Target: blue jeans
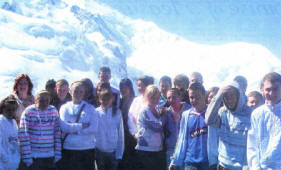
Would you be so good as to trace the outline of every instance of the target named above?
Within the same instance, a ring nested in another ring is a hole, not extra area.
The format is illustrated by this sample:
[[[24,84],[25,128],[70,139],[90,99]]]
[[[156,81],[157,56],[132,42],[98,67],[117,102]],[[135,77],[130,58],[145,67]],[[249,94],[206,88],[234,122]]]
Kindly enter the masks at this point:
[[[200,163],[185,163],[184,168],[184,170],[208,170],[209,168],[208,162],[202,162]]]
[[[97,149],[96,150],[96,161],[98,170],[117,170],[118,165],[118,161],[115,157],[115,152],[103,152]]]

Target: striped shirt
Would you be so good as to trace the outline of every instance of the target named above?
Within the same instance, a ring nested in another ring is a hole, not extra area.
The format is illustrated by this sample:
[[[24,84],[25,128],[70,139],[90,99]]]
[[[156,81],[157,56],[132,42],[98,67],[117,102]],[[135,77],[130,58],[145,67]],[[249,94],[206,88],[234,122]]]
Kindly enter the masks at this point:
[[[32,158],[42,158],[55,157],[55,161],[58,161],[61,157],[61,136],[60,123],[58,113],[55,107],[50,106],[45,110],[43,111],[37,108],[33,104],[25,109],[21,118],[20,124],[19,131],[20,146],[22,150],[22,158],[25,163],[32,163]]]

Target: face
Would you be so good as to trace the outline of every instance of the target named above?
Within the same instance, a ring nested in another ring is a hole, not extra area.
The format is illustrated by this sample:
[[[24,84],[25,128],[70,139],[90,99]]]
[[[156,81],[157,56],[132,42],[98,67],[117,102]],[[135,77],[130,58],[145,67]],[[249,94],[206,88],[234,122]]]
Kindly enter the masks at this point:
[[[104,99],[99,98],[99,101],[102,107],[102,108],[106,109],[111,107],[113,101],[113,97],[111,97],[111,98],[107,100],[102,100]]]
[[[66,85],[61,85],[63,86],[58,86],[60,87],[56,88],[57,97],[58,96],[60,100],[64,100],[66,96],[69,91],[69,87]]]
[[[27,79],[23,78],[21,79],[20,79],[17,85],[17,92],[20,93],[27,93],[28,91],[28,83]]]
[[[143,94],[145,91],[146,86],[145,85],[142,81],[138,80],[137,83],[137,87],[140,94]]]
[[[281,97],[281,84],[279,82],[271,83],[270,81],[266,81],[263,83],[263,87],[261,89],[263,95],[266,101],[266,103],[271,104],[276,104],[280,101]]]
[[[158,105],[160,98],[160,94],[156,94],[155,96],[149,97],[145,97],[148,105],[149,107],[154,108]]]
[[[8,119],[12,119],[16,117],[17,110],[18,106],[16,102],[12,104],[7,104],[7,106],[3,109],[4,113],[3,113]]]
[[[262,101],[256,97],[255,96],[251,96],[247,98],[247,104],[249,107],[256,108],[262,104]]]
[[[181,100],[180,96],[176,95],[178,94],[172,91],[168,91],[167,93],[167,97],[168,103],[172,106],[179,104]]]
[[[84,96],[85,92],[84,86],[77,84],[79,85],[76,85],[74,84],[71,91],[72,96],[72,100],[74,103],[78,103],[81,102]]]
[[[205,95],[203,94],[198,90],[191,90],[191,89],[187,92],[189,93],[189,97],[190,103],[197,111],[201,111],[202,108],[205,107]]]
[[[50,96],[47,94],[42,94],[36,97],[35,98],[35,106],[41,110],[46,110],[48,108],[50,101]]]
[[[99,73],[98,77],[101,82],[109,82],[110,78],[111,78],[111,74],[108,72],[99,72]]]
[[[210,103],[212,99],[216,94],[216,93],[212,91],[211,93],[210,91],[207,101],[208,99],[208,105]]]
[[[239,98],[238,92],[235,88],[231,87],[229,87],[224,95],[224,100],[229,109],[234,110],[235,110],[236,107],[238,102],[238,96]]]
[[[167,93],[167,92],[171,87],[170,83],[166,81],[161,81],[160,84],[160,88],[162,96],[166,97]]]
[[[123,97],[127,98],[130,97],[130,88],[127,86],[123,86],[120,90]]]

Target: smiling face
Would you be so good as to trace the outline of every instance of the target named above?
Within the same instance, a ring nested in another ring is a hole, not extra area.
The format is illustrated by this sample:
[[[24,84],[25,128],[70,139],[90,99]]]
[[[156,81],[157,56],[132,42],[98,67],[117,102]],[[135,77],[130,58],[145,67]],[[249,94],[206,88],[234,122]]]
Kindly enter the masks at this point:
[[[24,94],[26,95],[28,91],[29,86],[28,88],[28,82],[26,78],[21,78],[23,79],[20,79],[17,85],[17,91],[19,95]]]
[[[83,98],[85,93],[85,90],[84,86],[80,83],[76,83],[72,85],[71,90],[72,99],[73,103],[77,104],[81,102]]]
[[[13,119],[15,118],[17,113],[18,105],[16,101],[12,102],[7,103],[7,104],[3,110],[4,113],[3,114],[9,119]]]
[[[109,81],[111,77],[111,73],[109,72],[104,71],[100,71],[98,77],[101,82],[109,82]]]
[[[137,87],[140,94],[144,94],[146,87],[144,83],[140,80],[138,80],[137,83]]]
[[[56,91],[58,97],[62,102],[66,97],[66,96],[69,91],[69,87],[67,85],[63,85],[58,87],[57,86]]]
[[[224,95],[224,101],[227,106],[230,110],[235,110],[237,106],[238,103],[239,93],[234,87],[229,87]]]
[[[193,90],[189,89],[188,94],[189,92],[189,97],[190,103],[195,109],[195,110],[200,112],[201,110],[205,108],[206,104],[205,103],[205,95],[200,92],[200,90]]]
[[[263,95],[266,101],[266,103],[271,104],[276,104],[280,101],[281,97],[281,84],[279,82],[275,82],[273,83],[269,81],[266,80],[263,84],[263,87],[261,89]]]
[[[167,92],[167,97],[168,103],[172,106],[178,105],[181,101],[181,97],[175,92],[170,90],[170,91]]]

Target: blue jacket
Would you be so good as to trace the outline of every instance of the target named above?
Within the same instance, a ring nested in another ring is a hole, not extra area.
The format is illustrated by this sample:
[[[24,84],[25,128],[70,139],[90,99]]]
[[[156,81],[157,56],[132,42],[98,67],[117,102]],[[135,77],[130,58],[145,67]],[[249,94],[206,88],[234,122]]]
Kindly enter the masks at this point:
[[[208,128],[204,121],[205,113],[205,109],[202,113],[197,113],[193,107],[192,108],[188,110],[183,113],[181,122],[179,135],[176,146],[174,154],[171,163],[172,165],[181,166],[185,163],[195,163],[208,162],[207,149],[207,138]]]
[[[227,105],[224,102],[224,106],[220,108],[221,103],[223,101],[224,94],[220,91],[218,93],[212,100],[207,109],[206,114],[206,123],[211,126],[218,128],[217,134],[218,138],[218,160],[220,165],[226,168],[231,169],[242,169],[243,166],[247,165],[246,151],[247,151],[246,147],[247,141],[247,134],[250,127],[250,115],[253,110],[246,105],[245,98],[242,91],[237,83],[234,82],[228,86],[234,87],[237,91],[238,95],[238,100],[236,108],[233,110],[229,109]]]
[[[281,169],[281,102],[273,106],[266,104],[259,107],[253,111],[251,118],[251,128],[248,133],[247,154],[249,168],[252,170],[269,169]]]

